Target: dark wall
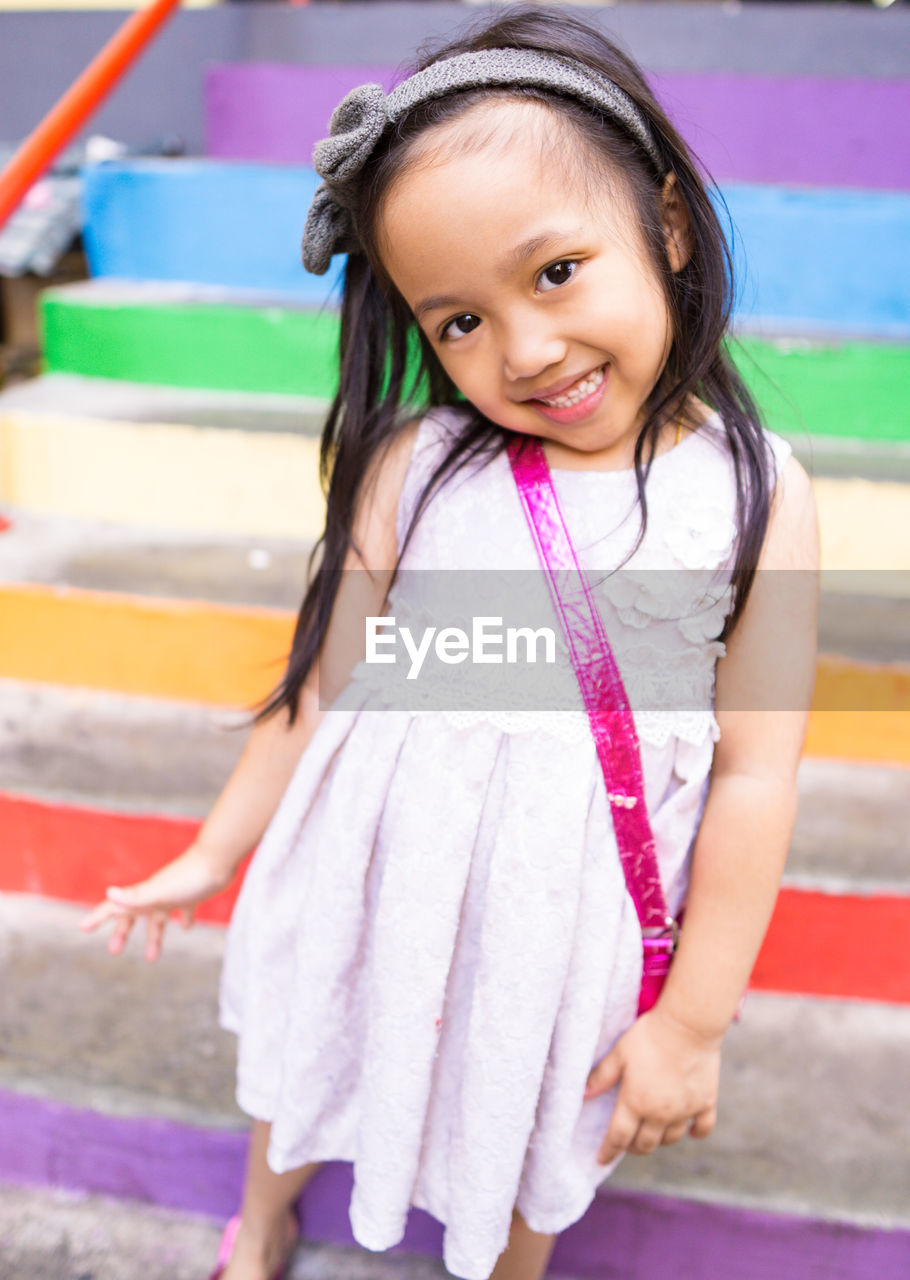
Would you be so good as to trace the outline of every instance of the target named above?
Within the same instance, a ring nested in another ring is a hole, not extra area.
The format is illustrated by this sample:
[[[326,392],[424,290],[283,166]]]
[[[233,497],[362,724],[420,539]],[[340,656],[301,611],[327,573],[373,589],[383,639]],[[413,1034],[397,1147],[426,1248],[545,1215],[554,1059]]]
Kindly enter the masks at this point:
[[[428,0],[391,0],[387,3],[317,3],[302,7],[278,3],[225,4],[212,8],[179,10],[75,140],[97,131],[134,145],[144,145],[171,133],[182,137],[191,153],[204,151],[201,80],[206,64],[238,60],[293,61],[308,64],[334,62],[396,65],[407,61],[417,44],[477,18],[490,7]],[[902,6],[879,10],[870,5],[779,3],[671,3],[642,0],[637,3],[584,7],[578,11],[618,35],[647,69],[872,78],[910,78],[910,8]],[[0,11],[0,142],[16,142],[28,133],[128,15],[110,11]]]

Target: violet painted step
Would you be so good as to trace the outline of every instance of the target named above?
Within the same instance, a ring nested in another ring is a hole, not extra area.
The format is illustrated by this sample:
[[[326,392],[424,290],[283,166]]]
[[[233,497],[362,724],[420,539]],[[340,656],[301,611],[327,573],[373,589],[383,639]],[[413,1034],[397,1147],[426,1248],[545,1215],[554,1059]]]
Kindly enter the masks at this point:
[[[0,1153],[0,1182],[54,1184],[116,1194],[198,1212],[224,1213],[242,1180],[246,1123],[233,1101],[234,1038],[217,1027],[215,998],[224,931],[204,926],[169,934],[160,960],[151,966],[141,958],[141,939],[133,938],[122,956],[111,957],[100,938],[77,930],[84,909],[22,895],[0,895],[0,950],[7,979],[0,990],[0,1022],[4,1029],[0,1077],[0,1125],[7,1136]],[[910,1176],[910,1117],[904,1104],[910,1064],[910,1008],[865,1003],[750,994],[743,1019],[726,1037],[718,1126],[707,1141],[686,1141],[643,1158],[628,1157],[598,1194],[599,1205],[611,1204],[614,1192],[628,1192],[640,1210],[651,1194],[710,1207],[783,1215],[791,1224],[836,1222],[843,1238],[853,1225],[869,1232],[867,1242],[886,1234],[905,1250],[910,1246],[910,1212],[905,1192]],[[346,1166],[332,1165],[312,1192],[314,1220],[337,1195]],[[598,1276],[625,1272],[583,1271],[577,1264],[563,1269]]]
[[[897,189],[910,187],[910,139],[900,123],[910,112],[910,81],[785,76],[738,75],[725,72],[679,73],[663,71],[649,76],[654,92],[715,179]],[[331,112],[344,95],[360,83],[379,82],[387,92],[400,77],[392,66],[305,65],[286,63],[248,61],[212,64],[203,77],[208,155],[229,160],[310,164],[314,145],[326,135]]]
[[[203,818],[224,785],[242,749],[246,734],[242,712],[75,688],[0,680],[0,790],[54,803],[74,804],[106,810]],[[910,769],[821,759],[803,759],[799,775],[799,814],[785,873],[787,885],[836,893],[910,895],[910,874],[906,854],[906,816],[910,808]]]

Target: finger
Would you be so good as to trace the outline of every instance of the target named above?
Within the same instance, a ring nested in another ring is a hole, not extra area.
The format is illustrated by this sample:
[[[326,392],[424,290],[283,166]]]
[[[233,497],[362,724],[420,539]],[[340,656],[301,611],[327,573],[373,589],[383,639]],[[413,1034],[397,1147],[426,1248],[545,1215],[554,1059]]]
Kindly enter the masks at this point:
[[[194,908],[179,909],[178,915],[181,925],[185,929],[189,929],[194,923]]]
[[[607,1133],[598,1153],[598,1161],[602,1164],[609,1163],[633,1144],[642,1118],[620,1099],[615,1109],[609,1125]]]
[[[106,892],[107,899],[115,905],[125,909],[134,911],[142,909],[146,904],[144,900],[144,882],[136,885],[125,887],[107,887]]]
[[[108,949],[111,954],[118,954],[123,950],[133,925],[135,917],[131,915],[118,915],[108,943]]]
[[[694,1138],[703,1138],[708,1136],[713,1130],[716,1124],[717,1116],[716,1107],[712,1106],[703,1110],[694,1117],[690,1131],[690,1135]]]
[[[588,1075],[586,1086],[583,1096],[587,1099],[598,1096],[614,1086],[620,1079],[622,1072],[622,1060],[620,1054],[614,1049],[599,1062]]]
[[[662,1141],[662,1145],[670,1145],[678,1141],[687,1134],[692,1119],[688,1118],[685,1120],[676,1122],[668,1126],[664,1134]]]
[[[665,1124],[658,1121],[644,1120],[640,1125],[629,1150],[637,1154],[649,1154],[661,1145],[665,1131]]]
[[[158,910],[149,914],[147,921],[147,934],[145,954],[147,961],[154,962],[160,955],[162,938],[167,920],[167,914]]]
[[[91,912],[80,920],[78,927],[82,930],[87,932],[95,929],[109,918],[120,913],[111,903],[104,901],[96,906]]]

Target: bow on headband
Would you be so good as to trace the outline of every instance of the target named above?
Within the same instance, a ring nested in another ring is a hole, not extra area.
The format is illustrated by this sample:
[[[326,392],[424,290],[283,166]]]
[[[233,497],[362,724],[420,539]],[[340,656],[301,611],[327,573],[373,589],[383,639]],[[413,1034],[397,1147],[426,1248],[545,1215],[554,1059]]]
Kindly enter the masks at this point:
[[[302,247],[303,263],[307,271],[321,276],[327,271],[333,254],[360,251],[354,215],[358,201],[360,173],[386,129],[417,104],[463,89],[490,86],[532,86],[574,97],[613,117],[639,142],[662,178],[666,170],[648,124],[634,101],[617,85],[573,59],[529,49],[505,48],[470,52],[437,62],[400,83],[387,96],[379,84],[369,83],[356,87],[341,102],[331,116],[329,137],[320,141],[314,149],[313,164],[321,179],[306,219]]]

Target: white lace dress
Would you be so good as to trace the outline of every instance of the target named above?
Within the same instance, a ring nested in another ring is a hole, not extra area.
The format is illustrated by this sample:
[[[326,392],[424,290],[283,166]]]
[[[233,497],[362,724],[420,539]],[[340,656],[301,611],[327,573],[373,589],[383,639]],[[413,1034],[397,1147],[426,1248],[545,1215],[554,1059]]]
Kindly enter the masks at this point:
[[[373,665],[356,667],[342,707],[330,708],[311,741],[250,865],[230,923],[220,989],[220,1025],[238,1034],[237,1101],[246,1114],[273,1122],[267,1160],[276,1173],[321,1159],[354,1162],[351,1231],[368,1250],[385,1250],[401,1240],[410,1204],[445,1223],[443,1262],[461,1280],[486,1280],[507,1242],[513,1205],[536,1232],[558,1232],[581,1218],[611,1168],[595,1160],[615,1102],[615,1091],[583,1102],[585,1076],[635,1019],[641,972],[641,932],[619,865],[602,776],[584,710],[390,710]],[[615,586],[607,628],[637,717],[647,797],[667,902],[675,914],[685,897],[691,847],[703,805],[718,728],[712,710],[714,670],[729,593],[704,597],[682,612],[653,587],[652,569],[720,571],[733,560],[734,477],[717,416],[654,462],[648,483],[649,521],[644,540]],[[450,481],[424,512],[403,563],[416,569],[537,569],[538,563],[505,454],[483,469]],[[554,483],[584,569],[613,569],[633,546],[639,526],[634,473],[553,471]],[[399,508],[399,539],[459,412],[448,408],[426,416],[419,429]],[[670,673],[677,707],[665,709],[637,693]],[[768,433],[778,466],[787,458],[787,443]],[[408,601],[393,596],[391,613],[406,612]]]

